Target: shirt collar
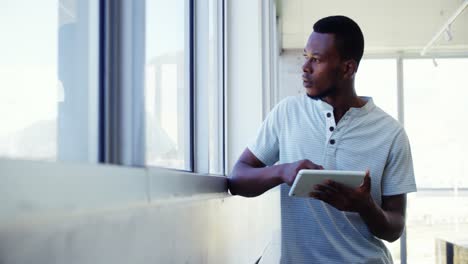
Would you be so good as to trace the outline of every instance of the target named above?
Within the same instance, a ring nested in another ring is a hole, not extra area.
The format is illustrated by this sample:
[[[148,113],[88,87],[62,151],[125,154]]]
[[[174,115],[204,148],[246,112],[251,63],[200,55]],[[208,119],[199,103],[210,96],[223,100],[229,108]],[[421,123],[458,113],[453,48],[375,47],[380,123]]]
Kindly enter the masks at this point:
[[[364,115],[372,111],[375,107],[375,105],[372,97],[361,96],[359,97],[365,101],[366,101],[365,105],[359,108],[352,107],[348,110],[349,114],[347,115],[360,116]],[[324,101],[320,100],[315,100],[318,104],[319,108],[322,112],[331,112],[333,111],[333,107],[329,104]]]

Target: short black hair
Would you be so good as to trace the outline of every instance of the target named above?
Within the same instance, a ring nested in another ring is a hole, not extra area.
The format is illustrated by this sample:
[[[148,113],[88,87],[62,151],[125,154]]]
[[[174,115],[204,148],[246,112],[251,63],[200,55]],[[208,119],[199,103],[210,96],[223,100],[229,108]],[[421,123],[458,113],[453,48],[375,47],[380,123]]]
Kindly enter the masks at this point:
[[[328,16],[317,21],[313,26],[313,30],[318,33],[325,33],[334,34],[335,38],[335,42],[336,48],[339,54],[342,59],[352,59],[356,61],[358,65],[363,55],[364,47],[364,39],[363,34],[360,28],[356,22],[349,18],[345,16]]]

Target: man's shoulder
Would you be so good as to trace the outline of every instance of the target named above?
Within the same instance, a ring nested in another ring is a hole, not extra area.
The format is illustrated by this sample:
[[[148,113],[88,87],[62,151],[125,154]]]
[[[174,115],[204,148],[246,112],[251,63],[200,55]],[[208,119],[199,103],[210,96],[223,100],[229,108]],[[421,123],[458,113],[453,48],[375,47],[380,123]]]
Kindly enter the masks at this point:
[[[301,94],[297,95],[293,95],[287,96],[285,98],[281,99],[279,103],[277,104],[295,104],[300,103],[303,99],[303,95]]]
[[[371,123],[375,124],[381,124],[376,126],[377,127],[381,128],[379,132],[380,136],[386,135],[395,139],[403,137],[403,138],[407,138],[407,134],[403,125],[395,118],[377,106],[372,113],[372,118]]]
[[[288,96],[286,97],[281,100],[280,101],[275,107],[277,108],[281,108],[283,110],[293,109],[298,108],[302,108],[306,102],[305,97],[306,96],[302,94],[298,94],[300,95]]]
[[[383,123],[390,128],[395,128],[393,129],[399,130],[403,129],[403,127],[401,123],[395,118],[391,115],[386,112],[382,109],[380,107],[376,106],[374,110],[373,112],[372,110],[372,115],[374,119],[378,120]]]

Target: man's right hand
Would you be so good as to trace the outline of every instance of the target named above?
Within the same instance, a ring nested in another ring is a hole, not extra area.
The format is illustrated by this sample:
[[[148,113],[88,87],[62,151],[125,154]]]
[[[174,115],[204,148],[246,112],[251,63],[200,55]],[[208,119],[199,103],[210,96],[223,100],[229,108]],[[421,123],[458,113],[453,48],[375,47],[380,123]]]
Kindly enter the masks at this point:
[[[306,169],[323,170],[324,168],[320,165],[318,165],[309,160],[305,159],[303,160],[297,161],[292,163],[288,163],[282,164],[283,168],[282,169],[281,178],[283,182],[290,186],[292,185],[298,172],[302,169]]]
[[[228,179],[228,187],[232,195],[239,195],[247,197],[255,197],[274,187],[284,183],[285,183],[291,186],[299,170],[304,169],[323,169],[323,167],[314,163],[309,160],[301,160],[296,162],[280,164],[279,165],[267,166],[261,161],[247,148],[246,148],[234,166],[233,170]]]

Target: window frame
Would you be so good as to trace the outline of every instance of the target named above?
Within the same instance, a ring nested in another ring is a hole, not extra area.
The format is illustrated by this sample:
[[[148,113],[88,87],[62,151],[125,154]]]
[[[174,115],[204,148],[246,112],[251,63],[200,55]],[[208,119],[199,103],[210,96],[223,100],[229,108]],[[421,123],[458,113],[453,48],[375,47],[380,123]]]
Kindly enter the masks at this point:
[[[104,164],[111,164],[146,168],[152,171],[165,171],[169,173],[179,172],[184,175],[192,174],[196,176],[226,176],[226,150],[225,145],[227,133],[225,129],[226,106],[226,66],[225,31],[226,27],[225,8],[225,1],[213,1],[215,7],[213,25],[209,25],[209,14],[207,1],[185,0],[186,13],[189,18],[186,24],[186,35],[188,39],[185,44],[185,48],[189,53],[185,67],[189,74],[186,83],[189,90],[189,114],[190,146],[189,153],[190,170],[175,169],[145,164],[145,143],[138,140],[145,137],[144,128],[130,131],[126,133],[117,132],[127,127],[132,127],[136,123],[144,125],[144,121],[139,119],[145,109],[135,107],[128,109],[133,114],[125,116],[119,109],[132,106],[132,102],[126,102],[125,96],[132,97],[123,92],[131,90],[132,82],[123,83],[121,75],[131,80],[142,78],[138,74],[138,69],[131,68],[137,65],[143,72],[145,55],[140,52],[144,49],[144,34],[137,37],[143,45],[135,46],[131,43],[121,44],[126,40],[136,37],[134,33],[144,29],[145,17],[135,15],[139,11],[144,13],[145,7],[145,0],[131,2],[120,0],[100,0],[100,67],[100,87],[99,161]],[[207,67],[195,67],[195,64],[207,65],[207,61],[201,55],[211,52],[217,67],[216,76],[216,86],[221,87],[216,98],[217,102],[216,109],[219,114],[216,117],[218,136],[214,139],[215,145],[215,155],[219,157],[216,162],[220,172],[215,174],[210,173],[208,148],[209,140],[204,132],[209,121],[207,117],[207,109],[202,108],[208,104],[206,97],[208,82],[199,76],[208,74]],[[208,38],[199,37],[208,35],[207,26],[213,26],[216,34],[212,44],[216,47],[214,51],[208,50]],[[135,56],[140,48],[139,61],[134,62],[129,66],[122,63],[123,59]],[[144,83],[137,83],[142,88],[132,92],[144,103]]]
[[[208,175],[227,175],[225,163],[226,153],[224,145],[226,141],[225,130],[225,86],[225,51],[224,47],[225,39],[225,19],[224,14],[225,10],[224,1],[209,0],[207,1],[197,1],[194,8],[195,12],[194,21],[194,30],[197,34],[194,38],[194,63],[197,67],[193,72],[195,77],[194,88],[194,109],[193,107],[194,119],[198,120],[194,124],[194,154],[198,158],[194,160],[193,172]],[[213,89],[220,86],[214,95],[214,100],[210,100],[209,96],[211,87]],[[211,24],[209,17],[213,14],[213,19]],[[214,130],[209,126],[214,122]],[[213,39],[210,39],[210,27],[212,32],[211,32]],[[219,157],[214,159],[214,164],[211,163],[213,157]],[[210,80],[210,75],[214,75],[213,80]],[[214,167],[215,172],[211,172]]]

